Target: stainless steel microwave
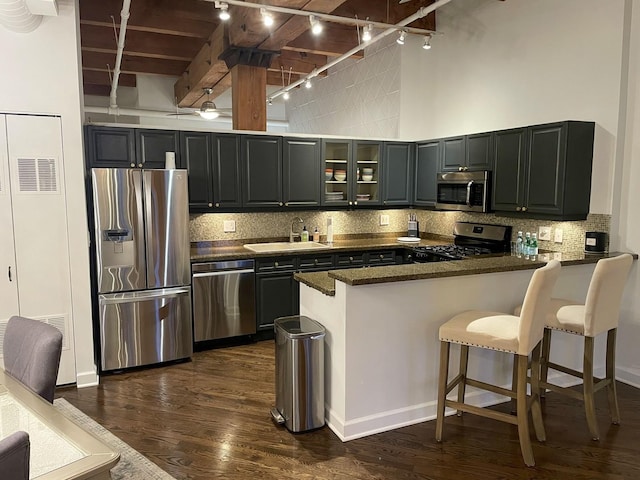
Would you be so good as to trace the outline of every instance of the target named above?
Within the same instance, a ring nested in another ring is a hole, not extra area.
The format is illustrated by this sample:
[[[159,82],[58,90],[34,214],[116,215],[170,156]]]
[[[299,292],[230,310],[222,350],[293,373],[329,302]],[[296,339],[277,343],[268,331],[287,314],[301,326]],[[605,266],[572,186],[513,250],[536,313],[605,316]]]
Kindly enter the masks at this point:
[[[490,208],[490,171],[468,171],[466,172],[443,172],[437,174],[437,196],[436,209],[478,212],[487,212]]]

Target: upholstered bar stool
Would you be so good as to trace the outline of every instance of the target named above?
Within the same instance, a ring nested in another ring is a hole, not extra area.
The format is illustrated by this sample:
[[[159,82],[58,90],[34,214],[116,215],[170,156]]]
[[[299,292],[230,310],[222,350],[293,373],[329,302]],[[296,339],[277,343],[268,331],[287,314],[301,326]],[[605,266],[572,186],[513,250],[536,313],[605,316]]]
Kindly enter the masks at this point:
[[[542,395],[546,389],[584,401],[585,411],[588,427],[593,439],[599,440],[599,432],[595,412],[594,393],[606,387],[612,423],[617,425],[620,421],[615,380],[615,359],[616,337],[621,299],[633,259],[630,254],[624,254],[616,257],[598,260],[586,296],[585,305],[568,299],[551,298],[549,310],[545,320],[545,328],[542,347],[540,383]],[[551,335],[553,330],[584,336],[583,368],[581,372],[549,361],[551,341]],[[595,337],[607,331],[606,362],[606,375],[604,379],[595,378],[593,374],[594,344]],[[583,379],[583,392],[549,383],[547,379],[549,368]],[[521,307],[515,309],[516,316]]]
[[[540,405],[538,387],[540,350],[544,327],[544,321],[553,287],[560,271],[560,263],[554,260],[534,272],[526,292],[521,314],[517,316],[504,313],[483,311],[468,311],[457,315],[440,327],[439,334],[441,344],[436,433],[436,441],[442,442],[445,407],[455,408],[459,412],[466,412],[517,425],[522,454],[526,465],[531,466],[535,464],[529,433],[528,417],[531,410],[536,436],[539,441],[545,441],[545,434]],[[517,365],[517,378],[511,390],[467,377],[469,346],[495,350],[512,354]],[[482,389],[516,399],[518,409],[516,416],[463,403],[466,385]],[[460,368],[459,373],[452,381],[448,383],[449,357],[451,343],[461,344]],[[527,375],[529,355],[532,355],[531,396],[527,395]],[[446,395],[453,390],[457,386],[457,401],[447,399]]]

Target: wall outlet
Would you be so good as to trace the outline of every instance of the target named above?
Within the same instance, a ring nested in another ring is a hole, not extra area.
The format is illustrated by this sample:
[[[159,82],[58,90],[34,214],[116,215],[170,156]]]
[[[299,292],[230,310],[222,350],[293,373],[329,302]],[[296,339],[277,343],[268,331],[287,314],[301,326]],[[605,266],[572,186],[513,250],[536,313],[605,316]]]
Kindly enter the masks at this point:
[[[540,228],[539,226],[538,239],[541,240],[550,241],[551,239],[551,227],[547,226],[541,226]]]
[[[389,225],[389,215],[383,214],[381,214],[380,217],[380,226],[385,226]]]
[[[223,229],[225,233],[232,233],[236,231],[236,224],[235,220],[225,220],[223,223]]]
[[[563,230],[561,229],[556,228],[555,230],[554,241],[556,243],[562,243],[563,241]]]

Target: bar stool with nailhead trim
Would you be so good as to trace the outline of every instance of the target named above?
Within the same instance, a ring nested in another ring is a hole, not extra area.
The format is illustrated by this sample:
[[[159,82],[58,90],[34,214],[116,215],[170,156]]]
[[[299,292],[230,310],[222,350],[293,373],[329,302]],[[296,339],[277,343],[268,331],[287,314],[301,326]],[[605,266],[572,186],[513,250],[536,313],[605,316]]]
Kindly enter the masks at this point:
[[[545,434],[539,398],[539,358],[545,318],[552,290],[560,271],[560,263],[554,260],[534,272],[526,292],[521,315],[517,316],[498,312],[476,311],[468,311],[457,315],[440,327],[439,334],[441,344],[436,433],[436,441],[442,442],[445,407],[456,408],[459,414],[466,412],[517,425],[522,454],[526,465],[534,467],[535,463],[529,435],[528,416],[531,410],[536,436],[539,441],[545,441]],[[511,390],[467,377],[468,352],[470,346],[514,354],[514,361],[517,365],[517,378]],[[464,403],[465,389],[467,385],[517,399],[517,416]],[[448,384],[449,357],[451,343],[461,344],[460,368],[459,374]],[[527,375],[529,356],[532,355],[531,396],[527,395]],[[457,401],[447,399],[446,395],[457,386]]]
[[[552,298],[545,321],[545,327],[542,346],[540,384],[542,397],[546,389],[584,401],[587,423],[593,439],[598,440],[600,436],[595,413],[594,393],[606,387],[612,423],[617,425],[620,421],[615,380],[615,346],[621,299],[633,258],[630,254],[624,254],[616,257],[598,260],[586,296],[585,304],[562,298]],[[581,372],[549,361],[551,341],[551,334],[553,330],[584,336],[583,372]],[[594,342],[596,336],[607,331],[606,364],[606,377],[602,379],[595,378],[593,374]],[[583,379],[583,392],[552,384],[547,381],[549,368]],[[515,308],[515,314],[518,315],[522,306]]]

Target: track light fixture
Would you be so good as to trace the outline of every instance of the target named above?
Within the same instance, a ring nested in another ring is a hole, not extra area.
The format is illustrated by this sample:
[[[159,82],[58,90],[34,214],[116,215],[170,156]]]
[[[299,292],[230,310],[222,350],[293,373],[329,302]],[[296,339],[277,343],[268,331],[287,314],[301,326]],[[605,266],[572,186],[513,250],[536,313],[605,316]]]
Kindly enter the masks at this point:
[[[289,100],[290,96],[289,92],[287,90],[283,95],[283,99],[286,101],[287,100]]]
[[[371,40],[372,36],[371,37],[371,32],[373,28],[374,27],[370,24],[363,26],[363,30],[362,37],[363,42],[367,42]]]
[[[305,82],[305,87],[308,89],[310,89],[312,86],[311,80],[309,79],[308,78]]]
[[[405,40],[406,34],[404,31],[400,31],[399,35],[396,41],[399,45],[403,45],[405,44]]]
[[[425,36],[424,42],[422,48],[426,50],[427,50],[431,49],[430,40],[431,40],[431,36],[429,35],[430,36]]]
[[[312,33],[315,35],[319,35],[322,31],[323,30],[323,26],[314,15],[310,15],[309,18]]]
[[[270,96],[267,100],[267,104],[270,106],[273,105],[273,100]]]
[[[229,5],[225,2],[216,1],[215,3],[215,7],[220,9],[219,17],[221,21],[226,21],[230,19],[230,15],[228,9]]]
[[[266,10],[265,8],[261,8],[260,11],[262,18],[262,20],[265,26],[270,27],[274,24],[274,19],[271,13]]]

